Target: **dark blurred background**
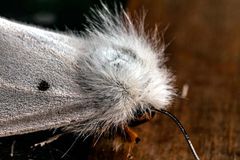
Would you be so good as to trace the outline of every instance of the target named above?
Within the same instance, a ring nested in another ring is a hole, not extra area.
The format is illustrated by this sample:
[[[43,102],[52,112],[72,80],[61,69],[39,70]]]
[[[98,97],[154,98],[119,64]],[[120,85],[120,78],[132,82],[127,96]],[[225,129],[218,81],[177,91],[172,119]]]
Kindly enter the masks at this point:
[[[39,25],[50,28],[61,30],[71,29],[72,30],[82,30],[86,21],[85,16],[90,15],[90,8],[94,8],[102,6],[100,0],[9,0],[4,2],[0,6],[0,15],[8,18],[22,21],[33,24]],[[103,2],[112,8],[117,4],[118,6],[121,5],[125,6],[127,0],[103,0]]]
[[[166,54],[169,59],[167,64],[176,76],[176,86],[179,96],[170,109],[182,122],[189,134],[198,153],[203,160],[235,160],[240,159],[240,128],[238,124],[240,121],[240,44],[240,0],[203,0],[199,1],[185,0],[180,1],[174,0],[128,0],[116,1],[110,0],[105,2],[111,6],[115,3],[121,3],[131,14],[136,11],[141,13],[142,9],[147,10],[146,22],[147,28],[152,28],[155,24],[159,25],[160,31],[166,28],[168,29],[164,32],[165,42],[169,44],[166,50]],[[78,31],[83,29],[83,25],[85,21],[84,15],[89,15],[89,8],[99,5],[99,1],[93,0],[9,0],[0,3],[0,16],[1,16],[59,30],[73,30]],[[193,159],[181,134],[174,124],[166,117],[160,115],[153,120],[135,128],[142,140],[134,149],[134,159],[145,160],[176,160],[180,159],[189,160]],[[17,136],[0,139],[0,159],[59,159],[74,141],[74,135],[68,135],[44,147],[30,148],[30,146],[51,136],[52,131],[22,136]],[[122,160],[126,156],[124,150],[119,153],[113,152],[111,146],[111,140],[102,138],[94,148],[90,145],[91,139],[84,142],[80,140],[75,144],[73,148],[63,159],[117,159]],[[15,153],[13,158],[10,157],[11,145],[15,144]],[[187,95],[182,94],[183,90],[187,91]]]

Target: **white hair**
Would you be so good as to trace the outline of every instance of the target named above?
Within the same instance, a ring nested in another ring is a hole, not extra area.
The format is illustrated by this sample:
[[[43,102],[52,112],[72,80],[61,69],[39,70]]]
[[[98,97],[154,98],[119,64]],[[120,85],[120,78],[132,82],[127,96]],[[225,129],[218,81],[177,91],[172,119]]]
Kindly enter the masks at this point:
[[[104,132],[109,129],[125,125],[134,118],[134,114],[138,111],[144,113],[148,111],[153,107],[157,109],[162,109],[169,105],[175,92],[172,85],[173,77],[164,64],[165,60],[164,55],[164,44],[160,44],[155,32],[151,34],[145,34],[143,24],[143,20],[134,25],[129,16],[124,11],[119,14],[110,12],[108,8],[103,5],[103,10],[94,11],[93,20],[89,20],[90,25],[84,34],[84,39],[83,44],[85,52],[78,62],[79,66],[79,77],[78,82],[85,96],[83,104],[87,104],[94,108],[98,108],[98,112],[92,116],[93,118],[79,125],[66,127],[68,129],[83,133],[96,131]]]

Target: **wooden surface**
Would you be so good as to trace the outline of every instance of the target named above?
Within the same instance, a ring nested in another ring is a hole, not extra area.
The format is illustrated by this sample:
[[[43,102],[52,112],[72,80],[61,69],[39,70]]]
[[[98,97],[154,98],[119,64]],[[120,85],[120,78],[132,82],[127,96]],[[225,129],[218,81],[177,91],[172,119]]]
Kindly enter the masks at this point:
[[[210,1],[206,0],[198,1],[184,0],[186,1],[156,0],[129,0],[129,11],[138,10],[143,7],[149,12],[146,18],[147,24],[153,25],[157,22],[162,27],[168,24],[168,29],[165,34],[166,42],[172,41],[166,52],[168,52],[169,64],[176,74],[178,91],[181,92],[181,87],[185,84],[189,84],[189,93],[186,100],[178,100],[171,110],[182,122],[189,133],[194,145],[202,160],[230,160],[240,159],[240,99],[240,15],[240,1],[236,0],[228,0]],[[165,159],[193,159],[185,143],[182,136],[172,122],[162,117],[140,128],[143,139],[142,145],[137,146],[136,153],[136,159],[160,160]]]

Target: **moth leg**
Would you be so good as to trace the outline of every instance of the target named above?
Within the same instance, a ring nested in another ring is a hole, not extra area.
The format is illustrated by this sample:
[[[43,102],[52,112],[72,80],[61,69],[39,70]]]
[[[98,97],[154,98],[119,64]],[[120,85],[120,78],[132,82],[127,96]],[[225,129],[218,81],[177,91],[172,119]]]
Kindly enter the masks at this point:
[[[113,142],[114,150],[117,151],[122,147],[127,150],[127,158],[128,160],[133,159],[132,152],[134,145],[140,142],[140,139],[137,133],[130,128],[130,127],[134,127],[142,124],[149,121],[150,120],[154,117],[155,113],[156,112],[151,111],[151,112],[140,113],[136,113],[135,115],[135,119],[134,119],[128,123],[128,125],[124,127],[124,133],[118,133],[115,137]]]
[[[128,142],[128,146],[127,159],[133,159],[132,152],[134,145],[140,142],[140,139],[137,133],[135,132],[127,126],[124,128],[126,136]]]
[[[126,159],[129,160],[133,159],[132,152],[133,148],[136,143],[139,143],[140,139],[136,132],[135,132],[127,126],[126,126],[123,128],[123,132],[117,134],[114,139],[113,144],[114,150],[116,151],[120,150],[121,147],[126,154]]]
[[[124,128],[124,129],[126,136],[127,141],[130,143],[131,143],[135,144],[136,142],[136,144],[140,142],[140,137],[139,139],[138,134],[127,126]]]
[[[133,131],[130,127],[132,127],[140,125],[149,121],[154,117],[155,113],[156,112],[149,111],[151,112],[139,113],[141,114],[136,114],[136,118],[129,123],[128,126],[127,126],[124,128],[127,140],[128,140],[128,153],[127,158],[129,159],[133,159],[132,152],[134,145],[140,142],[140,139],[137,133]]]
[[[48,139],[44,141],[34,144],[33,147],[37,147],[38,146],[42,147],[46,145],[47,144],[51,143],[56,140],[61,136],[64,134],[56,134],[58,135],[53,135],[55,136],[51,137]]]

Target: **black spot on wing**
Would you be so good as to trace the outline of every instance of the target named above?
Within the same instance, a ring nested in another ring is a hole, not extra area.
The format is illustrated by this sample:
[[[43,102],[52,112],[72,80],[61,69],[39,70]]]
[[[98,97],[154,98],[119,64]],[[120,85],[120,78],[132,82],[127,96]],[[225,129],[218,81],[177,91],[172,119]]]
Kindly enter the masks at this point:
[[[38,85],[37,88],[41,91],[46,91],[50,88],[50,84],[46,81],[45,80],[41,80]]]

